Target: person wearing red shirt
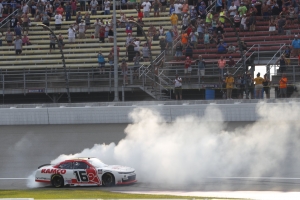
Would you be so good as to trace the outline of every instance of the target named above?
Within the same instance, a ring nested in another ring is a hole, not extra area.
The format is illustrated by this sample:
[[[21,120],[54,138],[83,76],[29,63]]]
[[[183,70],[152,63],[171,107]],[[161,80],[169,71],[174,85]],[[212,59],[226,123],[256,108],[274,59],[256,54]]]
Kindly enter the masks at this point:
[[[186,30],[187,35],[190,36],[190,33],[193,31],[194,27],[190,24]]]
[[[226,65],[226,60],[223,59],[223,57],[222,55],[218,61],[218,66],[220,73],[222,81],[223,79],[224,73],[224,69]]]
[[[138,10],[138,19],[142,20],[144,16],[143,12],[139,9]]]
[[[106,41],[104,41],[105,37],[105,27],[103,24],[100,28],[99,33],[99,41],[103,43]]]
[[[184,65],[184,69],[185,79],[189,78],[188,79],[189,84],[190,83],[190,79],[191,75],[192,67],[191,68],[192,61],[189,56],[187,57],[186,58]]]
[[[56,11],[57,13],[63,16],[64,10],[61,5],[56,9]]]

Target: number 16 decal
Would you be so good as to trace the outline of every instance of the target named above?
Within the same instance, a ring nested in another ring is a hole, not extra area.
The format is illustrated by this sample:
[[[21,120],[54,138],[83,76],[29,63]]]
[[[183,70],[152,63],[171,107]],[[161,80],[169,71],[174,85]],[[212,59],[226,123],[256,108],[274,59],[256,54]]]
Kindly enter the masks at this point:
[[[74,173],[76,176],[77,181],[80,182],[88,182],[89,181],[88,178],[86,171],[74,171]]]

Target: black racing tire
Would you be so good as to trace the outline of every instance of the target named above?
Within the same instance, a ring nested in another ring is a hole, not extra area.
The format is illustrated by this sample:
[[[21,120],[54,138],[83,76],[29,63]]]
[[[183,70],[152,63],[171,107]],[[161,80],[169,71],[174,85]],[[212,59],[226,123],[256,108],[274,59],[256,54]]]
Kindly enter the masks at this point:
[[[113,174],[109,173],[105,173],[102,177],[102,185],[106,187],[110,187],[115,185],[115,178]]]
[[[58,174],[55,174],[51,176],[51,183],[53,187],[58,188],[64,187],[64,180],[62,176]]]

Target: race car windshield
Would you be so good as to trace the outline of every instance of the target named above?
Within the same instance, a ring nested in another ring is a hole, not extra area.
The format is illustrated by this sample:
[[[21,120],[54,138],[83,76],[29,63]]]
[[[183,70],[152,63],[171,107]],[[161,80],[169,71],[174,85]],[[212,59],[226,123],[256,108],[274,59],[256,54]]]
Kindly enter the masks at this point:
[[[108,165],[105,164],[100,160],[96,158],[91,158],[93,159],[90,159],[87,161],[95,167],[104,167]]]

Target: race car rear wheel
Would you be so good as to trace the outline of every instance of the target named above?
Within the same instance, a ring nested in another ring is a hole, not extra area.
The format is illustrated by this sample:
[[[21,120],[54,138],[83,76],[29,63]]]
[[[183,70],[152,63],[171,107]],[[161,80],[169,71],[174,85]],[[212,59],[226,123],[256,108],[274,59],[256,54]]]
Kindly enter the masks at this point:
[[[115,179],[113,174],[109,173],[105,173],[102,177],[102,180],[103,186],[107,186],[107,187],[115,185]]]
[[[53,187],[58,188],[64,187],[64,180],[62,176],[58,174],[54,174],[51,178],[51,182]]]

